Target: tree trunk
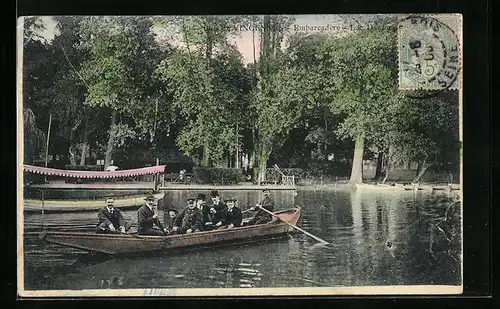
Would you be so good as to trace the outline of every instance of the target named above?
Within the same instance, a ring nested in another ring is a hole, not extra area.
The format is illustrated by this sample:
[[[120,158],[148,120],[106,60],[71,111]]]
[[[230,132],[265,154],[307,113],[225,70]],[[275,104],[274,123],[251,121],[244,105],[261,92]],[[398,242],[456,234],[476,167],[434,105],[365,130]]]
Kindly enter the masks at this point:
[[[256,152],[256,137],[255,126],[252,126],[252,150],[250,155],[249,164],[250,168],[252,168],[255,166]]]
[[[70,158],[70,165],[76,165],[76,157],[74,153],[74,145],[73,145],[75,133],[81,123],[81,119],[77,119],[76,122],[72,128],[71,127],[70,135],[69,140],[70,138],[70,146],[68,150],[68,151],[70,155],[69,160]]]
[[[377,162],[375,174],[374,179],[379,180],[381,179],[382,175],[382,170],[383,156],[383,152],[379,152],[377,158]]]
[[[323,143],[323,148],[324,160],[328,162],[328,124],[326,115],[328,114],[328,111],[325,111],[323,117],[325,128],[324,139]]]
[[[85,165],[86,161],[86,157],[87,153],[86,151],[87,147],[87,143],[85,142],[81,144],[81,153],[80,164],[81,166]]]
[[[359,184],[363,183],[363,163],[364,141],[364,136],[360,134],[360,135],[357,136],[355,143],[355,148],[354,152],[352,169],[349,183],[352,184]]]
[[[422,168],[422,161],[418,161],[417,163],[417,167],[416,174],[417,175],[419,174]]]
[[[86,161],[87,150],[88,146],[88,118],[86,117],[85,119],[84,134],[82,146],[80,164],[81,166],[85,165]]]
[[[114,148],[114,138],[113,127],[115,126],[116,122],[117,114],[116,110],[112,110],[110,129],[111,129],[110,133],[106,150],[104,166],[105,171],[111,164]]]
[[[267,159],[265,155],[263,154],[261,154],[259,161],[259,166],[258,183],[260,186],[261,182],[265,182],[266,181],[267,163]]]
[[[387,166],[385,170],[385,174],[384,177],[381,182],[383,184],[385,184],[388,178],[391,173],[392,169]]]
[[[68,151],[70,155],[69,159],[70,161],[70,165],[74,166],[75,164],[76,166],[76,158],[74,154],[74,152],[73,145],[71,145],[68,150]]]
[[[260,150],[259,148],[258,169],[258,183],[264,182],[266,181],[267,167],[269,156],[271,152],[272,147],[269,147],[264,144],[263,146],[262,144]]]
[[[239,127],[237,122],[236,127],[236,149],[235,162],[235,166],[238,170],[239,166]]]
[[[430,165],[425,163],[425,159],[424,162],[423,162],[420,170],[417,175],[412,181],[412,183],[416,183],[420,182],[420,180],[425,173],[426,171],[430,166]]]
[[[204,167],[208,167],[210,162],[209,157],[209,146],[208,141],[205,141],[203,148],[203,153],[202,164],[200,164]]]

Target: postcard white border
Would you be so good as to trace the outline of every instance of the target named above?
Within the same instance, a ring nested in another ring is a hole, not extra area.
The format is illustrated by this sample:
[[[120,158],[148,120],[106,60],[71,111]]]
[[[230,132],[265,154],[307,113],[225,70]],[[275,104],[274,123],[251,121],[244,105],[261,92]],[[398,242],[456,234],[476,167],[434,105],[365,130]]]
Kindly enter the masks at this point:
[[[362,295],[380,296],[413,295],[458,295],[463,293],[463,155],[460,156],[460,185],[462,246],[461,251],[461,285],[424,285],[378,286],[322,287],[315,288],[303,287],[277,288],[172,288],[114,289],[62,290],[24,290],[24,261],[23,232],[24,228],[23,179],[23,170],[22,166],[24,149],[23,134],[23,93],[22,89],[23,75],[23,41],[24,17],[19,17],[17,24],[17,106],[16,110],[17,116],[17,198],[18,202],[17,221],[17,280],[18,296],[24,298],[55,297],[176,297],[184,296],[193,297],[232,296],[301,296],[324,295],[332,296],[347,295],[353,296]],[[460,45],[460,58],[462,59],[458,82],[459,100],[459,140],[463,143],[463,94],[462,75],[463,69],[462,46],[462,16],[458,14],[432,14],[433,16],[448,15],[459,15],[459,29],[458,34]]]

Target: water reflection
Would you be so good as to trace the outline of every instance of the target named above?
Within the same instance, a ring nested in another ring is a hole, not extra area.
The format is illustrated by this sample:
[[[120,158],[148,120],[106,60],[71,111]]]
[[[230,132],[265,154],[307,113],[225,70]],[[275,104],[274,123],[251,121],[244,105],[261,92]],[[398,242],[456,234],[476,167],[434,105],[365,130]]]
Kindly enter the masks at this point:
[[[439,230],[439,225],[451,203],[447,196],[423,192],[392,192],[376,193],[351,190],[311,191],[298,191],[296,196],[291,192],[272,192],[277,210],[291,207],[295,204],[304,207],[299,226],[330,242],[328,246],[318,245],[316,241],[298,232],[284,239],[228,247],[217,247],[184,252],[147,255],[100,260],[81,251],[40,244],[35,239],[25,242],[25,276],[26,288],[41,289],[98,289],[164,287],[188,287],[223,288],[337,286],[394,284],[460,284],[460,262],[449,257],[450,244]],[[248,191],[220,191],[222,198],[233,196],[240,201],[240,207],[244,209],[256,203],[261,197],[259,193]],[[64,219],[77,223],[95,222],[96,213],[76,214],[50,214],[48,220],[54,222]],[[199,192],[167,192],[165,199],[167,207],[179,207],[190,197]],[[124,211],[126,219],[135,220],[136,211]],[[26,217],[27,222],[35,222],[38,214],[31,214]]]

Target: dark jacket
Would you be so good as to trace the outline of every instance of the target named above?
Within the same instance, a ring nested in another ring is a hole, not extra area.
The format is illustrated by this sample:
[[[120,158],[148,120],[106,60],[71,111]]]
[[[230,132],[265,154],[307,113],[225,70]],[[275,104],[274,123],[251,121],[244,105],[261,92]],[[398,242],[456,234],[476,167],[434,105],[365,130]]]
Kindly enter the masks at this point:
[[[105,223],[108,227],[111,223],[117,229],[121,226],[125,226],[125,220],[122,214],[119,209],[114,208],[112,213],[111,213],[107,210],[106,206],[99,211],[98,215],[99,223],[97,224]]]
[[[228,208],[226,204],[222,202],[219,202],[218,206],[213,204],[209,206],[212,207],[216,210],[216,213],[215,214],[211,214],[212,218],[212,221],[214,225],[220,221],[221,223],[222,221],[222,225],[225,225],[227,220],[227,212]]]
[[[206,204],[204,205],[203,205],[201,210],[202,216],[202,223],[205,224],[206,222],[210,222],[212,219],[212,217],[210,211],[210,206]]]
[[[169,231],[172,230],[175,225],[177,217],[176,217],[173,219],[172,220],[169,216],[165,215],[164,225],[165,229],[166,227]]]
[[[204,205],[203,205],[201,209],[202,217],[202,229],[206,229],[205,223],[207,222],[211,222],[212,220],[212,215],[210,212],[210,206],[206,204]]]
[[[273,212],[275,204],[273,200],[269,197],[267,195],[260,203],[261,207],[271,212]],[[272,216],[264,211],[259,209],[255,217],[264,218],[272,218]]]
[[[195,207],[194,209],[189,209],[189,207],[185,207],[182,211],[177,217],[174,224],[179,227],[180,227],[183,232],[188,231],[186,230],[191,229],[196,230],[194,229],[202,230],[202,213],[199,209]]]
[[[138,211],[137,213],[138,217],[138,231],[146,231],[152,229],[153,229],[153,224],[156,224],[158,227],[163,228],[160,224],[159,219],[157,218],[153,218],[154,213],[147,205],[143,205]]]
[[[242,214],[241,209],[235,206],[230,211],[228,208],[227,215],[227,221],[226,223],[227,225],[232,224],[236,227],[237,227],[241,226],[242,220]]]

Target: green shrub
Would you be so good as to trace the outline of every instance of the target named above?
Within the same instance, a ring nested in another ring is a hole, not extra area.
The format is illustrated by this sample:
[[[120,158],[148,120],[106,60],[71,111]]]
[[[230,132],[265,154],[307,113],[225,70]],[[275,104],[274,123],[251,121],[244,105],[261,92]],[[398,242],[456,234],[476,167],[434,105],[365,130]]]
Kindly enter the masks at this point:
[[[89,171],[102,171],[103,169],[103,167],[99,165],[65,165],[64,168],[66,170],[72,170]]]
[[[196,182],[202,184],[231,184],[237,184],[244,180],[244,176],[243,172],[239,169],[225,168],[215,168],[201,167],[193,168],[194,177]]]

